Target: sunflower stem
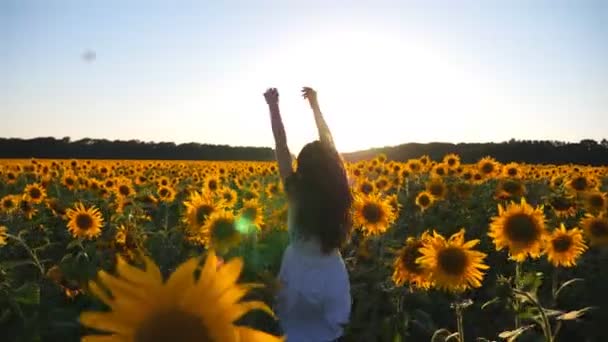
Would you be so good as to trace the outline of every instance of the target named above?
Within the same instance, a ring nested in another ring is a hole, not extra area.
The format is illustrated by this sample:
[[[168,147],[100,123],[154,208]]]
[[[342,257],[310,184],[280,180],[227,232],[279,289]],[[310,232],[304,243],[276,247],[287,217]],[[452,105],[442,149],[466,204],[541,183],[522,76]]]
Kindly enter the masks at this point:
[[[544,309],[537,300],[532,297],[528,292],[515,289],[514,292],[519,295],[526,297],[531,303],[537,307],[540,313],[542,320],[542,324],[541,326],[546,342],[553,342],[552,331],[551,327],[550,322],[546,314]]]
[[[557,306],[557,291],[559,283],[559,267],[555,267],[552,276],[552,294],[553,306]]]
[[[519,290],[520,279],[521,271],[521,263],[517,262],[516,261],[515,270],[515,290]],[[515,319],[515,329],[519,329],[520,328],[519,309],[519,303],[518,301],[514,301]]]
[[[456,316],[457,320],[457,326],[459,338],[460,342],[465,342],[464,337],[463,316],[463,309],[462,307],[458,302],[455,307]]]

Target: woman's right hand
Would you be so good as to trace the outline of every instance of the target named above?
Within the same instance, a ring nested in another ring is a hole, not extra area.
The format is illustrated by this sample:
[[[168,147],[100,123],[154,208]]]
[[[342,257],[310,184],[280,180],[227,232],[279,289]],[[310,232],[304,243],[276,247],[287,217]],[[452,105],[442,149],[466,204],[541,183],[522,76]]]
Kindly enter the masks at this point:
[[[279,94],[277,89],[275,88],[268,88],[264,94],[265,99],[268,105],[277,105],[279,100]]]

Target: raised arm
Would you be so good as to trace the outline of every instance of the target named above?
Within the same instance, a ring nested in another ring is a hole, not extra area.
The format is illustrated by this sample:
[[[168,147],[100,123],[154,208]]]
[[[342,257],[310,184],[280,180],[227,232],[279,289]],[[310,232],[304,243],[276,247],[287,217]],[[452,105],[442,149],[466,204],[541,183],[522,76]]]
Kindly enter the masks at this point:
[[[292,159],[287,144],[286,136],[283,123],[281,117],[278,102],[279,95],[276,88],[270,88],[263,94],[269,107],[272,129],[275,141],[275,153],[279,168],[279,173],[283,182],[286,178],[293,173],[292,164]]]
[[[313,111],[316,124],[318,131],[320,141],[335,150],[335,146],[332,135],[327,124],[324,119],[317,99],[317,94],[315,90],[309,87],[304,87],[302,90],[302,94],[304,98],[308,100]]]

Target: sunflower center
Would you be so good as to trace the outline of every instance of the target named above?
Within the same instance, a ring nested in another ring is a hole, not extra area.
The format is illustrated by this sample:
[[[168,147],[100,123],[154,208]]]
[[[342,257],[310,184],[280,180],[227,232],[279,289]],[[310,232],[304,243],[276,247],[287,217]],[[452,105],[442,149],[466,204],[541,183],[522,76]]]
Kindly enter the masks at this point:
[[[200,205],[196,210],[196,224],[200,226],[204,224],[207,218],[213,211],[213,207],[209,205]]]
[[[367,194],[371,193],[373,190],[373,186],[369,183],[366,182],[361,185],[360,189],[362,193]]]
[[[424,207],[428,207],[426,206],[430,205],[430,198],[425,194],[424,194],[419,197],[419,204]]]
[[[450,166],[454,166],[456,163],[456,159],[452,158],[450,158],[447,160],[447,164]]]
[[[444,176],[446,172],[445,171],[443,168],[437,168],[436,170],[436,174],[440,176]]]
[[[210,190],[214,191],[218,188],[218,184],[216,180],[211,180],[208,182],[208,186]]]
[[[488,162],[489,163],[484,163],[481,168],[482,172],[486,174],[492,173],[494,170],[494,166],[493,164]]]
[[[592,208],[601,208],[604,206],[605,202],[604,198],[602,195],[598,194],[594,194],[590,196],[588,200],[589,204]]]
[[[76,224],[80,230],[86,230],[90,229],[93,225],[93,221],[92,217],[88,214],[79,214],[76,218]]]
[[[595,237],[604,237],[608,236],[608,221],[604,220],[595,220],[590,224],[589,229],[590,227],[590,233]]]
[[[438,265],[442,271],[451,276],[462,276],[466,268],[468,259],[465,253],[461,248],[453,247],[449,247],[444,249],[438,253]]]
[[[429,191],[433,196],[440,197],[442,196],[444,192],[444,188],[442,184],[438,184],[438,183],[436,184],[431,184],[429,187]]]
[[[524,244],[529,244],[537,240],[539,236],[539,230],[537,229],[537,225],[533,218],[526,214],[520,213],[509,217],[505,224],[505,232],[509,240]]]
[[[507,170],[507,174],[511,177],[512,177],[516,176],[518,172],[516,168],[510,168]]]
[[[366,220],[371,223],[376,223],[380,221],[382,217],[382,211],[377,204],[369,203],[365,204],[363,208],[362,213]]]
[[[42,196],[42,192],[38,188],[34,187],[35,188],[30,189],[29,194],[29,196],[33,199],[38,199]]]
[[[66,178],[65,183],[70,186],[74,185],[75,183],[74,179],[70,178]]]
[[[162,197],[167,197],[169,192],[166,188],[161,188],[159,191],[159,195]]]
[[[422,255],[419,253],[419,249],[422,245],[422,242],[415,242],[405,248],[401,256],[401,261],[405,269],[409,272],[416,274],[421,274],[423,269],[421,265],[416,262],[416,259]]]
[[[134,337],[134,342],[163,342],[167,341],[200,342],[213,342],[201,318],[189,313],[177,309],[173,309],[157,313],[142,322],[135,332]]]
[[[233,199],[233,197],[231,193],[229,192],[227,192],[222,195],[223,199],[227,201],[227,202],[231,202]],[[273,191],[273,188],[270,188],[272,194],[276,193],[276,191]]]
[[[213,225],[212,234],[214,240],[219,241],[224,241],[228,239],[234,235],[236,231],[233,220],[229,219],[221,218],[216,221]]]
[[[3,207],[6,209],[10,209],[16,206],[13,200],[11,199],[7,199],[3,201]]]
[[[563,235],[556,238],[551,241],[553,247],[556,252],[562,253],[568,251],[572,244],[572,240],[571,236]]]
[[[123,196],[128,196],[130,193],[130,188],[126,185],[121,185],[119,188],[119,193]]]
[[[563,211],[567,210],[572,207],[572,203],[567,199],[563,197],[556,197],[552,199],[551,203],[550,203],[553,208],[558,211]]]
[[[508,193],[512,195],[514,194],[518,194],[522,191],[522,187],[520,183],[515,181],[509,180],[508,180],[503,183],[502,189]]]
[[[572,180],[571,185],[572,183],[572,186],[575,190],[580,191],[585,190],[587,187],[587,180],[585,177],[579,176]]]

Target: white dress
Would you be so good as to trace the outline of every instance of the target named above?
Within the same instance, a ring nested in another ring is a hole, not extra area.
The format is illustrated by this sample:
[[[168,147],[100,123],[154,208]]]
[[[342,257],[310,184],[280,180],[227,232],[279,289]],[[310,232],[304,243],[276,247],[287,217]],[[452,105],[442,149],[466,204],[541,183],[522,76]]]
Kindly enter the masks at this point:
[[[335,250],[329,254],[322,254],[318,240],[314,239],[303,240],[294,237],[290,218],[289,226],[292,239],[283,256],[279,277],[282,287],[278,294],[276,311],[279,318],[279,322],[287,338],[287,342],[330,342],[343,335],[343,326],[348,323],[351,307],[350,285],[347,271],[339,250]]]

